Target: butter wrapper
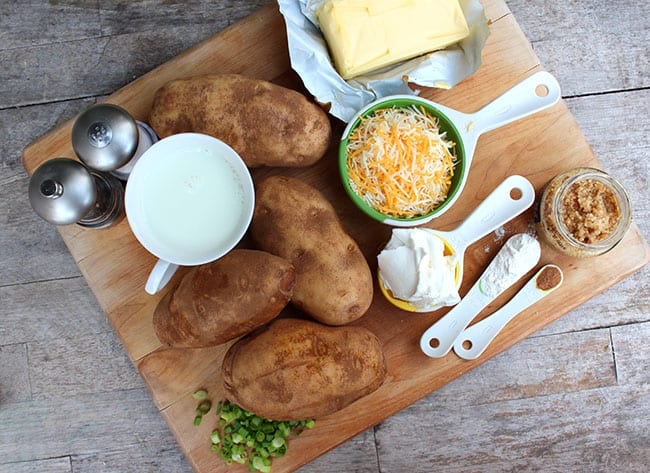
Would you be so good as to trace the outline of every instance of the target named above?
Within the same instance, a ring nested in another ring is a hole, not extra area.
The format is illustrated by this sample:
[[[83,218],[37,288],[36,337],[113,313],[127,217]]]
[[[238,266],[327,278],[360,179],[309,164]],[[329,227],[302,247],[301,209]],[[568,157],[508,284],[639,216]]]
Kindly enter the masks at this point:
[[[291,65],[301,78],[305,86],[318,102],[330,105],[329,113],[345,122],[350,121],[359,110],[372,101],[389,95],[400,94],[416,95],[420,92],[409,87],[409,83],[425,87],[449,89],[476,71],[481,63],[481,53],[489,34],[488,23],[480,0],[459,0],[470,31],[469,36],[453,46],[405,61],[346,81],[337,72],[331,59],[326,42],[319,28],[316,13],[325,0],[278,0],[279,8],[285,20]]]

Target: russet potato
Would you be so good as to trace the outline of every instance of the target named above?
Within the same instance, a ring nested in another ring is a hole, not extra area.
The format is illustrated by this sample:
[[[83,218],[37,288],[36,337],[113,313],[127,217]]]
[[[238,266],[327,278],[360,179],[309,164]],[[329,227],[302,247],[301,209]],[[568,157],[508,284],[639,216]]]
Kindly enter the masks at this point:
[[[160,138],[183,132],[195,132],[207,134],[222,140],[238,152],[249,167],[268,166],[291,167],[307,166],[319,160],[330,146],[331,126],[328,116],[317,104],[298,92],[266,81],[249,78],[234,74],[200,76],[169,82],[156,91],[150,113],[149,122]]]
[[[289,260],[296,269],[296,283],[291,302],[314,319],[329,325],[341,325],[349,323],[363,316],[371,304],[373,296],[373,279],[367,261],[356,243],[344,230],[333,207],[318,190],[299,179],[281,176],[271,176],[258,183],[256,191],[256,203],[250,231],[253,239],[259,248]]]
[[[240,339],[230,347],[223,360],[222,375],[227,398],[245,409],[265,418],[284,421],[319,418],[333,413],[379,388],[385,380],[387,369],[381,343],[371,331],[359,326],[329,327],[316,322],[292,318],[278,318],[262,328]]]
[[[201,347],[221,344],[247,333],[275,318],[287,304],[291,296],[295,282],[295,271],[291,263],[280,257],[259,250],[235,249],[212,263],[194,267],[184,275],[177,287],[159,302],[153,317],[154,328],[159,339],[167,346],[180,347]]]

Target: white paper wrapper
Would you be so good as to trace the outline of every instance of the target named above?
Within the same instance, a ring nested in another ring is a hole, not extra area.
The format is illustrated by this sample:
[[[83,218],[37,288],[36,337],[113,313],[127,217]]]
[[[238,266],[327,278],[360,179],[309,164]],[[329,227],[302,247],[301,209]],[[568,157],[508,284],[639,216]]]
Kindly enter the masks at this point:
[[[331,105],[330,114],[346,122],[350,121],[359,109],[379,98],[396,94],[418,94],[408,86],[408,82],[422,86],[448,89],[475,72],[481,64],[481,52],[489,34],[488,24],[480,0],[459,0],[471,33],[468,37],[449,48],[422,56],[346,81],[336,71],[332,63],[326,43],[317,25],[316,11],[326,0],[278,0],[279,8],[286,22],[289,52],[292,68],[299,74],[305,86],[318,102]]]

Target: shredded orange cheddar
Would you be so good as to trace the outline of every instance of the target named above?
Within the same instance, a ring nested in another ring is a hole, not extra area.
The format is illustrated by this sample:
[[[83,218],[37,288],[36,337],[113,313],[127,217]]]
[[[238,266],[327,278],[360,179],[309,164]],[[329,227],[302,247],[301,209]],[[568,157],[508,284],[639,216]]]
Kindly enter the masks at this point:
[[[423,109],[414,106],[405,108],[393,108],[381,109],[363,118],[350,135],[347,146],[347,165],[349,181],[353,190],[365,202],[383,214],[401,218],[414,217],[428,213],[444,201],[450,189],[456,158],[453,149],[456,143],[446,140],[446,134],[440,132],[438,121]]]

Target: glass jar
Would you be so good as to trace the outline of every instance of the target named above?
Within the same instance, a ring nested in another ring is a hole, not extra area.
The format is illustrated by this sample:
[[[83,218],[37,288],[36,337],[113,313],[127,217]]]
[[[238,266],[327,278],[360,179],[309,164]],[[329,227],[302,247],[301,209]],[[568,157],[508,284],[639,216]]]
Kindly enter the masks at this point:
[[[601,255],[615,247],[623,238],[631,223],[631,210],[628,196],[620,183],[603,171],[593,168],[575,168],[558,175],[546,184],[539,200],[535,219],[539,236],[554,248],[571,256],[581,258]]]

